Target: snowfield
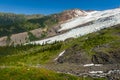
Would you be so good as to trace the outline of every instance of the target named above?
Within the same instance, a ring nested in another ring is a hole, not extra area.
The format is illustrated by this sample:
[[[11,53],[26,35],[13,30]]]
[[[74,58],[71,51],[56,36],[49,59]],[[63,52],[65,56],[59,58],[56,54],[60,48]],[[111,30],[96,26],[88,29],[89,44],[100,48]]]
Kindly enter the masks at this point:
[[[102,64],[96,64],[90,63],[92,64],[88,64],[82,65],[85,67],[96,66],[102,66]]]
[[[66,23],[60,25],[61,29],[58,30],[59,32],[63,30],[67,30],[75,27],[89,22],[92,21],[98,20],[98,19],[107,17],[118,14],[119,12],[120,14],[120,9],[118,8],[119,9],[114,9],[102,11],[96,11],[90,12],[86,12],[87,14],[87,16],[82,16],[81,18],[81,16],[77,18],[73,19],[70,21]]]
[[[65,50],[59,54],[57,58],[53,59],[55,60],[59,59],[59,57],[63,56],[63,55],[65,52]]]
[[[57,30],[60,31],[70,29],[72,30],[70,30],[67,32],[60,35],[55,36],[53,37],[38,41],[36,41],[28,43],[26,44],[41,44],[52,43],[56,41],[63,41],[69,38],[76,38],[90,33],[98,31],[102,29],[110,27],[115,25],[120,24],[120,8],[115,9],[102,11],[100,11],[88,12],[88,15],[83,17],[79,17],[72,20],[68,22],[61,25],[61,29]],[[86,26],[79,27],[75,28],[75,27],[79,25],[85,24],[86,23],[91,21],[93,21],[92,23]],[[74,28],[75,29],[72,29],[70,28]]]

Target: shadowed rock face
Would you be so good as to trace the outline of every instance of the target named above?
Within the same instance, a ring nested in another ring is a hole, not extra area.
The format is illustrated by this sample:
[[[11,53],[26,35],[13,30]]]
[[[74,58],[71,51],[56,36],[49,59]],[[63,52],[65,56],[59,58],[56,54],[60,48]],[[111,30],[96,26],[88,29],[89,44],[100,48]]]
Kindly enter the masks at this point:
[[[119,64],[120,62],[119,58],[120,60],[120,49],[114,50],[107,53],[101,52],[96,52],[94,55],[90,56],[82,50],[77,50],[78,46],[79,45],[76,45],[72,47],[66,50],[66,51],[62,56],[58,58],[57,62],[60,63],[67,63],[82,64],[88,64],[92,63],[97,64]]]
[[[91,61],[88,56],[84,53],[78,52],[80,51],[74,52],[66,51],[64,56],[61,56],[57,61],[60,63],[71,63],[80,64],[84,64],[91,63]]]
[[[81,50],[77,50],[78,45],[76,45],[66,50],[64,54],[60,57],[58,58],[57,62],[62,63],[69,63],[82,64],[86,64],[91,63],[91,60],[87,54],[86,52],[85,54],[85,52]]]
[[[120,57],[120,50],[118,49],[119,50],[112,51],[107,54],[102,52],[97,52],[94,56],[93,54],[92,61],[93,63],[98,64],[115,64],[120,63],[120,59],[119,61]]]

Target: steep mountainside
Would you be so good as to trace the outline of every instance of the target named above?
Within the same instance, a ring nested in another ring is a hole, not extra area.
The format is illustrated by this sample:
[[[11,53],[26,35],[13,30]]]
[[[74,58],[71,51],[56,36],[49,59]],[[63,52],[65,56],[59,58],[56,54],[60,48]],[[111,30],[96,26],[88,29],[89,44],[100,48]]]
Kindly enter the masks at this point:
[[[57,34],[58,34],[57,31],[59,28],[59,26],[60,24],[65,22],[66,21],[79,16],[84,16],[86,15],[85,11],[81,11],[81,10],[76,9],[74,10],[70,10],[62,12],[62,13],[45,16],[37,15],[19,15],[7,13],[1,13],[0,18],[1,16],[0,30],[0,34],[1,32],[0,37],[1,37],[0,40],[0,44],[1,46],[8,45],[13,45],[25,43],[31,41],[39,40],[47,37],[53,36]],[[2,37],[3,36],[5,37]]]
[[[29,23],[27,20],[32,19],[36,19],[36,17],[39,18],[44,17],[41,15],[24,15],[20,14],[6,13],[0,13],[0,34],[1,32],[0,37],[5,36],[10,36],[10,35],[22,32],[28,31],[34,29],[38,28],[40,27],[36,24]]]
[[[73,19],[60,25],[60,29],[57,30],[58,33],[62,33],[61,34],[45,39],[38,41],[31,42],[30,44],[38,44],[51,43],[57,41],[63,41],[69,38],[74,38],[82,36],[86,34],[87,34],[98,31],[105,28],[111,27],[115,25],[120,24],[120,8],[115,9],[102,11],[98,11],[88,12],[86,16],[81,16]]]
[[[116,8],[116,9],[107,10],[103,11],[84,11],[76,9],[72,10],[68,10],[58,14],[56,14],[45,16],[41,18],[33,18],[21,20],[22,22],[19,21],[20,20],[18,16],[18,21],[16,24],[12,24],[11,26],[5,27],[0,29],[1,31],[1,35],[3,35],[10,34],[7,36],[1,37],[0,40],[0,44],[1,46],[10,45],[14,45],[27,43],[36,44],[51,43],[55,41],[63,41],[69,38],[74,38],[90,33],[95,32],[104,28],[110,27],[115,25],[120,24],[120,19],[119,21],[120,15],[120,8]],[[19,33],[17,32],[22,32],[24,33]],[[12,34],[14,33],[18,33],[18,34]],[[31,42],[31,41],[35,41],[36,42]],[[20,17],[20,18],[24,19],[21,17]],[[15,21],[17,21],[16,19]],[[26,31],[28,32],[25,32]],[[39,40],[41,41],[38,41]]]
[[[107,78],[105,80],[113,79],[115,80],[119,80],[120,78],[119,69],[120,71],[120,59],[119,61],[120,55],[120,25],[116,25],[106,29],[102,29],[101,31],[95,32],[81,37],[74,39],[73,38],[65,40],[64,42],[56,42],[51,44],[41,45],[30,45],[18,46],[14,47],[14,46],[9,47],[9,46],[4,47],[0,47],[0,64],[1,68],[13,68],[10,70],[14,70],[14,67],[26,67],[31,70],[30,67],[33,67],[38,69],[40,68],[44,68],[56,71],[57,72],[67,73],[72,74],[79,76],[84,76],[99,77],[103,77]],[[101,79],[99,80],[103,80],[105,79]],[[17,71],[19,72],[18,68]],[[31,72],[34,73],[34,72],[35,71]]]

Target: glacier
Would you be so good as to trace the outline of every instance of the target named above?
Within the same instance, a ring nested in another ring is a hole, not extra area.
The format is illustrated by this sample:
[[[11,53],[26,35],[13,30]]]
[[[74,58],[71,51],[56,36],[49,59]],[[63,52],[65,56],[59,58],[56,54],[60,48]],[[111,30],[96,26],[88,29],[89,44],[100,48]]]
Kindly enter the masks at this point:
[[[79,17],[73,19],[63,24],[61,24],[61,29],[60,29],[57,31],[68,30],[67,32],[62,34],[58,35],[45,39],[37,41],[35,41],[27,43],[25,44],[42,44],[40,45],[44,44],[48,43],[48,44],[52,43],[56,41],[63,41],[69,38],[76,38],[90,33],[98,31],[105,28],[111,27],[115,25],[120,24],[120,8],[116,8],[116,9],[107,10],[103,11],[96,11],[86,13],[88,14],[87,16]],[[88,22],[89,22],[92,21],[92,23],[86,26],[76,27],[77,26],[84,24]],[[73,28],[75,29],[72,29]]]

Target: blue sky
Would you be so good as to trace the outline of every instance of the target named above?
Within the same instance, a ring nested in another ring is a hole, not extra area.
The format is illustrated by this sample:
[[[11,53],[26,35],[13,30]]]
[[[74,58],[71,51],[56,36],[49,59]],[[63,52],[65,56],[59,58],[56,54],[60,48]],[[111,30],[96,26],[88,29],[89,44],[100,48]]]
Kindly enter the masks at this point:
[[[68,9],[72,9],[77,8],[85,10],[102,10],[109,9],[113,8],[120,7],[120,0],[0,0],[0,12],[10,12],[20,14],[51,14],[60,12]]]

